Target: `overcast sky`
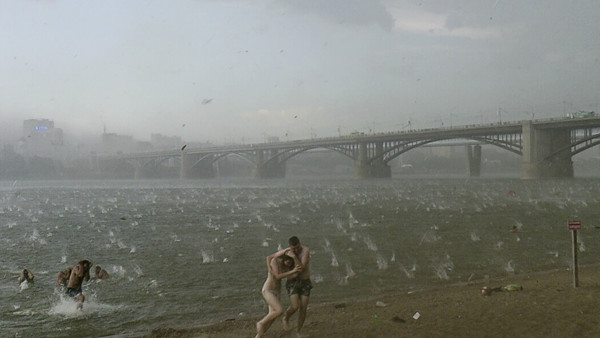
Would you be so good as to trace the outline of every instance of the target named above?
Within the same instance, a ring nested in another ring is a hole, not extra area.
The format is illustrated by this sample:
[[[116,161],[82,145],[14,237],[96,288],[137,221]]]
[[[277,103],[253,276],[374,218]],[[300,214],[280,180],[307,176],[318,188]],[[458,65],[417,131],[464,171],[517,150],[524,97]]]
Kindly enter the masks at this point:
[[[261,142],[269,135],[291,140],[361,132],[379,132],[406,129],[409,120],[415,128],[562,116],[566,111],[600,110],[600,0],[477,0],[463,1],[441,0],[218,0],[0,0],[0,117],[4,129],[20,130],[23,119],[48,118],[68,134],[101,136],[102,131],[132,135],[139,140],[149,140],[151,132],[183,137],[184,141],[239,142]]]

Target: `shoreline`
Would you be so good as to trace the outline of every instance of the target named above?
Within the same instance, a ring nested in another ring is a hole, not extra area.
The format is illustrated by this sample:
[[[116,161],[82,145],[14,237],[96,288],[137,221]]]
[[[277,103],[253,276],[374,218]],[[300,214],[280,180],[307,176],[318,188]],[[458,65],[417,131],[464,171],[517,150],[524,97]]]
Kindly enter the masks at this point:
[[[360,300],[346,300],[332,303],[309,306],[307,318],[302,331],[303,337],[345,336],[352,337],[429,336],[462,336],[469,337],[514,336],[543,337],[550,336],[566,337],[571,336],[585,337],[600,336],[600,318],[597,314],[597,308],[600,297],[600,264],[579,266],[579,287],[573,287],[573,272],[569,270],[554,270],[519,274],[496,279],[473,281],[434,288],[370,296]],[[163,337],[255,337],[255,324],[264,314],[259,315],[227,320],[198,327],[182,328],[156,327],[142,337],[154,338]],[[267,332],[265,337],[295,337],[295,332],[284,332],[279,318]],[[482,295],[482,287],[500,288],[512,284],[523,286],[521,291],[494,291],[488,296]],[[289,321],[294,326],[297,314]]]

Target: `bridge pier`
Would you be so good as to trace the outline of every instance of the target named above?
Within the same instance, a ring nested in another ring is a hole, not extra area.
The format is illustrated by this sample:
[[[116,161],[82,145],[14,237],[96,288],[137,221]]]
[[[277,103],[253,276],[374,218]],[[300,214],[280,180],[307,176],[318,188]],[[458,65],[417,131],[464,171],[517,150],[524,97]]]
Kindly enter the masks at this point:
[[[562,129],[556,128],[536,128],[531,121],[522,121],[522,150],[521,179],[554,178],[570,178],[574,177],[574,173],[570,147],[571,141],[570,130],[566,128]],[[557,151],[564,150],[561,152]]]
[[[280,159],[274,155],[277,153],[271,153],[271,160],[265,162],[265,150],[257,150],[256,156],[257,158],[256,165],[253,170],[253,176],[256,178],[284,178],[286,173],[286,163],[278,160]],[[276,152],[274,149],[272,152]]]
[[[472,145],[466,145],[467,157],[467,165],[468,169],[469,177],[479,177],[481,173],[481,157],[482,153],[480,145],[470,146]]]
[[[134,169],[134,180],[138,180],[142,178],[142,170],[141,166],[136,166]]]
[[[273,164],[266,166],[256,166],[253,170],[253,176],[256,178],[285,178],[286,168],[285,163],[276,163],[278,164]]]
[[[211,178],[215,177],[215,172],[213,164],[212,159],[208,158],[199,158],[198,154],[197,156],[192,156],[188,154],[184,151],[182,151],[180,159],[180,179],[203,178]]]
[[[354,162],[354,176],[357,178],[391,178],[391,167],[383,161],[383,142],[376,142],[375,147],[375,159],[368,161],[368,148],[367,143],[359,143],[358,150],[358,154],[357,158]]]
[[[189,170],[191,167],[190,160],[187,155],[185,151],[181,151],[180,162],[180,179],[188,179],[189,177]]]

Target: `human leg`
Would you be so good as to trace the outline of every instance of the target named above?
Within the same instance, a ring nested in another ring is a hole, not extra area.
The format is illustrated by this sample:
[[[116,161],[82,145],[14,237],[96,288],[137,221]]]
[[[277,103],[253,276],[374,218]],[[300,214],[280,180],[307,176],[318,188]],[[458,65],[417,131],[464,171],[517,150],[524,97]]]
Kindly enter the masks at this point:
[[[299,311],[298,322],[296,330],[296,333],[299,335],[302,328],[305,320],[306,318],[308,304],[309,300],[309,296],[301,296],[300,299]]]
[[[283,309],[280,303],[279,296],[276,292],[273,292],[269,290],[263,290],[262,294],[264,298],[268,305],[268,312],[266,316],[258,322],[256,323],[257,333],[256,338],[261,337],[268,329],[276,318],[280,316],[283,312]]]
[[[85,295],[84,297],[83,293],[78,293],[75,297],[75,298],[77,301],[77,309],[81,310],[83,308],[83,304],[85,300]]]
[[[290,300],[290,305],[286,311],[282,320],[283,322],[284,330],[288,331],[290,330],[289,323],[289,318],[298,310],[299,306],[299,296],[296,294],[291,294],[289,298]]]

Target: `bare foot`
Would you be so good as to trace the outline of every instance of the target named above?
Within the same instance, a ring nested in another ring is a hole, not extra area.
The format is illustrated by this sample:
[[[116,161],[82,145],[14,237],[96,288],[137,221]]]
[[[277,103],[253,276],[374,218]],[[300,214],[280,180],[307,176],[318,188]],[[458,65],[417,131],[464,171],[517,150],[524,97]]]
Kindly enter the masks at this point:
[[[289,320],[289,319],[284,316],[283,316],[282,320],[284,331],[290,331]]]

